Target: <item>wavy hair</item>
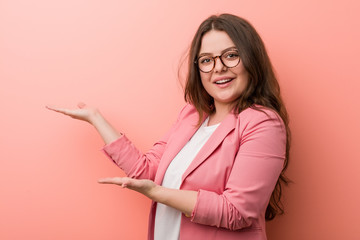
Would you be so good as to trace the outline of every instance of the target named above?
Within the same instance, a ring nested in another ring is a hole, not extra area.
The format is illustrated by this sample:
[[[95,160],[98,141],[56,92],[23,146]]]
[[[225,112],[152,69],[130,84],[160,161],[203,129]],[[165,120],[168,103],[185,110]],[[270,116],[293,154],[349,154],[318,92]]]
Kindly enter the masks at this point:
[[[249,78],[247,86],[239,98],[233,102],[235,113],[239,113],[249,107],[262,111],[256,105],[266,107],[276,111],[283,121],[286,129],[287,138],[286,147],[286,154],[283,168],[269,201],[265,214],[265,220],[272,220],[276,215],[284,213],[283,206],[281,201],[282,189],[283,184],[287,185],[290,181],[284,174],[289,162],[290,138],[289,120],[288,115],[280,94],[280,88],[264,45],[263,41],[252,25],[244,19],[234,15],[228,14],[222,14],[218,16],[215,15],[211,16],[201,23],[192,41],[189,52],[189,67],[185,86],[184,97],[186,101],[194,105],[199,114],[199,125],[203,120],[205,113],[209,115],[215,111],[214,100],[206,91],[201,82],[199,70],[195,62],[198,56],[200,50],[202,38],[206,33],[212,30],[225,31],[239,50],[239,54],[244,67],[248,73]]]

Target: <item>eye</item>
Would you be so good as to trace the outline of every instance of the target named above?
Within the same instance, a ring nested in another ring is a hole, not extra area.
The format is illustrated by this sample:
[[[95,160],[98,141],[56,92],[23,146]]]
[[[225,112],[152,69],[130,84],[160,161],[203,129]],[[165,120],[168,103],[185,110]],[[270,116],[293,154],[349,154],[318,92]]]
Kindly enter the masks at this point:
[[[230,60],[239,58],[239,55],[237,51],[228,51],[230,52],[226,52],[223,54],[223,58]]]
[[[207,65],[208,64],[212,62],[213,61],[211,57],[207,56],[202,56],[204,57],[200,57],[199,60],[199,64]]]

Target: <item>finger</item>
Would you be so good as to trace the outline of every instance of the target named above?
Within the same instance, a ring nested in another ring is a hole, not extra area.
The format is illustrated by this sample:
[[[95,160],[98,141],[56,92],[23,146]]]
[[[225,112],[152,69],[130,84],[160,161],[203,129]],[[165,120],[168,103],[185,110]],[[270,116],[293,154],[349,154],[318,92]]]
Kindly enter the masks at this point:
[[[122,179],[122,187],[127,188],[133,189],[134,185],[134,184],[136,181],[136,180],[131,178],[125,177],[123,178]]]
[[[46,106],[47,109],[57,112],[62,113],[67,115],[69,114],[69,110],[62,108],[60,108],[52,106]]]
[[[45,107],[50,110],[51,110],[55,111],[56,107],[47,105]]]
[[[123,179],[119,177],[114,177],[116,178],[103,178],[98,180],[98,183],[105,184],[114,184],[118,185],[123,186]]]
[[[79,108],[83,108],[86,107],[86,104],[82,102],[79,102],[78,105]]]
[[[101,178],[103,179],[99,179],[98,182],[98,183],[109,184],[114,183],[114,179],[112,178]]]

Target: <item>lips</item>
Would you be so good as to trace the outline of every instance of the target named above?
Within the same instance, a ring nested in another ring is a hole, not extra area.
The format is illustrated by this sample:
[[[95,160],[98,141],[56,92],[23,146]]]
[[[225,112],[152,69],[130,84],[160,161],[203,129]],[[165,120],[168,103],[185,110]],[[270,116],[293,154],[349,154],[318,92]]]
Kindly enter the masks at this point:
[[[215,81],[214,83],[219,85],[220,84],[225,84],[233,80],[233,78],[226,78],[228,79],[223,79]]]

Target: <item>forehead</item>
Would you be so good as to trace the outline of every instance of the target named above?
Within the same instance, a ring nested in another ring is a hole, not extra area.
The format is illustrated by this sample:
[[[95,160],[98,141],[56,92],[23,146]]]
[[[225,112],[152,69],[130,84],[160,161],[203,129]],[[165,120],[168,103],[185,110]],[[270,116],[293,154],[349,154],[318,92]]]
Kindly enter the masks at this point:
[[[235,47],[235,45],[231,39],[225,31],[212,30],[203,35],[203,36],[200,49],[199,54],[203,53],[207,53],[220,54],[224,49],[232,47]]]

